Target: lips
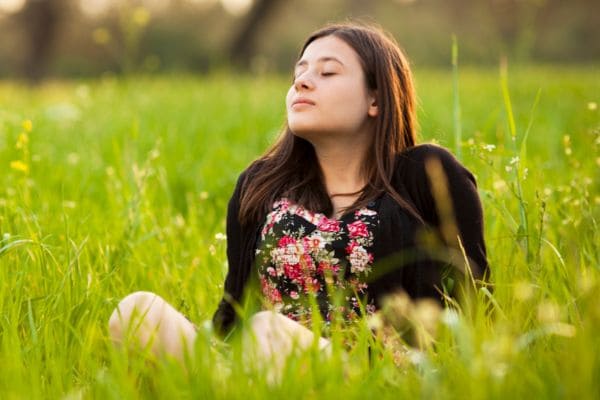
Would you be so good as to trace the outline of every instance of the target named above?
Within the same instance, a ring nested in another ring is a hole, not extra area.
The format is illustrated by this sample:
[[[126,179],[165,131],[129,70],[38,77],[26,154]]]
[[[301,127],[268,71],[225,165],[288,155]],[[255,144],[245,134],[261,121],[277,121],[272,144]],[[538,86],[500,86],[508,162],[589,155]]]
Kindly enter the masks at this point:
[[[315,105],[315,104],[312,100],[305,98],[298,98],[293,101],[292,106],[302,104]]]

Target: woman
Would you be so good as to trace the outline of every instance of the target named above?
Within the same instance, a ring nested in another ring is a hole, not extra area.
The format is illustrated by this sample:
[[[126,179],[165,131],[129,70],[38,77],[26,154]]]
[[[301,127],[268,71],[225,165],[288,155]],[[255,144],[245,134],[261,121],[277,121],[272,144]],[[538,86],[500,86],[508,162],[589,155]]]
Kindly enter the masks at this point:
[[[416,145],[415,94],[408,62],[396,43],[378,29],[354,24],[329,25],[312,34],[303,46],[286,99],[287,125],[275,145],[241,174],[228,206],[227,229],[229,271],[225,283],[225,293],[213,318],[214,327],[222,335],[229,334],[238,319],[236,312],[253,280],[258,280],[265,310],[254,315],[250,325],[264,356],[288,354],[294,343],[306,348],[314,339],[308,327],[313,317],[312,310],[318,310],[325,322],[338,314],[348,321],[377,311],[385,295],[402,289],[412,297],[432,297],[440,301],[452,291],[445,280],[448,265],[477,279],[486,278],[488,271],[483,233],[482,211],[473,176],[445,149],[431,145]],[[147,343],[149,331],[154,333],[156,349],[178,356],[195,339],[195,330],[189,322],[161,299],[149,293],[138,293],[125,298],[111,318],[111,334],[119,341],[135,310],[143,315],[140,341]],[[326,338],[319,338],[320,347],[326,348],[329,342]]]

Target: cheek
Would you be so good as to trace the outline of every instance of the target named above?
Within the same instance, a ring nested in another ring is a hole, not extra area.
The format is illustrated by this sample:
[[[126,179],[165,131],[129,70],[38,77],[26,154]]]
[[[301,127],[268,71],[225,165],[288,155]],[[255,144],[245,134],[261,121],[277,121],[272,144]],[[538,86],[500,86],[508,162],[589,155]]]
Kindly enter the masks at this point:
[[[294,86],[290,87],[286,95],[286,100],[285,98],[286,105],[286,109],[288,109],[290,108],[293,95],[293,87]]]
[[[334,105],[333,112],[342,114],[354,119],[355,118],[360,119],[367,115],[368,109],[368,102],[365,94],[363,88],[354,85],[346,85],[335,92],[337,94],[333,104]]]

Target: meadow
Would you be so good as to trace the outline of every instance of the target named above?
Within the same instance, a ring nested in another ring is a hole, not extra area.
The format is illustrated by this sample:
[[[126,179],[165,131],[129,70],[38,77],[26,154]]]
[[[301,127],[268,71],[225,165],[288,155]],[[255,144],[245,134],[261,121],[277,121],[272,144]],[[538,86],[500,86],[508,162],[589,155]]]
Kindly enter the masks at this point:
[[[366,324],[354,334],[354,348],[345,352],[336,340],[332,358],[323,359],[313,352],[291,359],[280,384],[270,384],[263,374],[247,370],[237,342],[224,355],[210,347],[211,331],[201,322],[210,319],[222,292],[226,270],[225,207],[239,173],[272,143],[283,124],[288,77],[250,77],[223,73],[209,76],[105,77],[92,80],[54,81],[32,88],[10,81],[0,82],[0,392],[1,399],[168,398],[470,398],[600,398],[600,117],[600,70],[596,67],[509,66],[503,78],[497,69],[461,69],[456,93],[451,70],[416,70],[421,140],[447,146],[475,174],[485,213],[485,231],[494,290],[481,289],[455,313],[443,313],[431,344],[410,352],[398,366],[390,348],[374,341]],[[202,327],[197,350],[187,368],[142,354],[116,352],[107,338],[107,319],[120,298],[138,289],[156,292]],[[366,346],[374,351],[369,360]]]

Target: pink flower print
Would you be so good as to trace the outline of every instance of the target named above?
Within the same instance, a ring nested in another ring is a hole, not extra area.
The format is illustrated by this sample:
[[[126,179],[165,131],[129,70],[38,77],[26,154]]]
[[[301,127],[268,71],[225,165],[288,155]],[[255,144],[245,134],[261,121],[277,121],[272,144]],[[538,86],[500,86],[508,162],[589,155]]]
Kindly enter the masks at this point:
[[[338,273],[339,269],[339,265],[335,264],[332,264],[326,261],[320,261],[318,265],[317,270],[318,273],[323,275],[330,272],[334,274],[334,275]]]
[[[302,270],[299,264],[285,264],[284,267],[284,272],[285,276],[289,278],[292,281],[297,281],[302,275]]]
[[[292,290],[291,292],[290,290],[290,294],[289,292],[291,298],[295,300],[297,300],[299,297],[299,295],[297,291]]]
[[[307,271],[313,271],[315,270],[315,266],[312,257],[308,254],[302,254],[300,257],[300,264],[303,269]]]
[[[287,315],[287,317],[295,321],[298,321],[298,316],[295,314],[291,312],[288,312]]]
[[[263,293],[268,300],[272,303],[274,303],[281,302],[282,298],[280,292],[267,281],[266,278],[262,277],[260,278],[261,284],[261,288]]]
[[[358,242],[354,241],[352,241],[346,246],[345,250],[347,254],[351,254],[353,252],[354,248],[360,246]]]
[[[288,244],[283,247],[277,247],[271,251],[271,257],[274,263],[280,266],[286,264],[298,264],[300,260],[301,248],[300,250],[296,244]]]
[[[304,253],[302,247],[297,243],[295,239],[289,236],[283,236],[278,242],[277,247],[271,251],[271,256],[274,263],[278,265],[289,264],[296,264],[300,262],[300,256]]]
[[[306,252],[317,252],[319,249],[324,247],[324,242],[322,238],[318,235],[314,235],[312,236],[303,238],[303,246]]]
[[[264,239],[265,241],[265,236],[271,231],[275,224],[274,222],[269,222],[271,223],[266,224],[263,229],[261,233],[263,241]]]
[[[367,208],[362,208],[362,209],[355,211],[355,216],[372,216],[377,215],[377,212],[373,210],[371,210]]]
[[[262,275],[260,278],[261,288],[264,295],[266,296],[268,292],[268,281]]]
[[[291,244],[291,245],[295,245],[296,244],[296,240],[293,238],[289,236],[283,236],[278,242],[278,247],[285,247]]]
[[[277,303],[282,301],[282,297],[280,293],[276,288],[272,288],[272,290],[270,294],[271,301],[274,303]]]
[[[338,221],[334,219],[330,219],[324,216],[319,220],[318,225],[318,229],[325,232],[339,232],[340,228],[339,225],[339,221]]]
[[[310,252],[310,242],[309,238],[305,237],[303,237],[302,240],[302,246],[305,252]]]
[[[319,274],[323,274],[327,271],[331,271],[332,269],[332,267],[330,263],[324,261],[320,261],[318,265],[317,271]]]
[[[321,285],[317,278],[307,277],[306,278],[304,282],[304,287],[305,293],[313,293],[317,292],[321,289]]]
[[[368,237],[369,232],[368,231],[367,226],[363,221],[359,220],[356,221],[348,225],[348,230],[350,238],[364,237]]]
[[[280,212],[285,213],[289,209],[290,203],[288,199],[284,198],[279,202]]]
[[[365,293],[366,289],[368,288],[368,284],[364,282],[358,282],[356,286],[358,294],[359,293]]]
[[[350,253],[348,257],[350,264],[352,273],[360,273],[366,271],[367,268],[370,262],[372,262],[372,255],[367,252],[363,247],[358,245],[359,246],[353,246]]]

